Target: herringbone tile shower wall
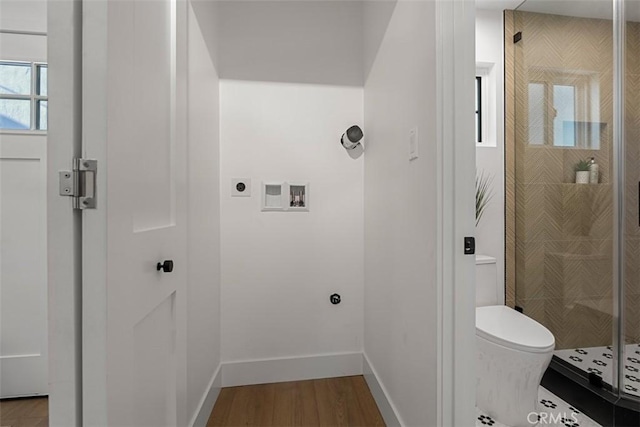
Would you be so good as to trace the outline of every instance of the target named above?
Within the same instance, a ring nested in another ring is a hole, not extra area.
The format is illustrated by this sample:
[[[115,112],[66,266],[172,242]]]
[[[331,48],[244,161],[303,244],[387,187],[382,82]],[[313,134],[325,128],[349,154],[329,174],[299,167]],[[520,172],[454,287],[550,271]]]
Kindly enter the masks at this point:
[[[507,301],[523,307],[526,313],[548,327],[555,335],[558,349],[610,345],[612,340],[613,288],[613,152],[613,42],[611,21],[521,12],[507,12],[505,16],[506,145],[507,209]],[[640,234],[638,204],[640,172],[640,24],[629,24],[627,30],[626,117],[625,195],[626,235],[625,261],[626,333],[628,340],[640,341]],[[582,92],[576,99],[575,120],[579,122],[599,123],[593,129],[595,143],[582,143],[578,148],[553,146],[553,105],[545,105],[545,120],[529,119],[529,84],[572,85]],[[594,157],[600,168],[600,184],[575,185],[574,168],[578,160]],[[545,141],[533,141],[532,126],[540,130],[536,135],[545,135]],[[513,45],[512,37],[516,31],[522,31],[522,40]]]
[[[626,32],[626,51],[625,60],[626,64],[625,83],[625,225],[625,270],[624,309],[625,333],[627,342],[640,343],[640,214],[639,210],[640,176],[640,23],[627,23]]]

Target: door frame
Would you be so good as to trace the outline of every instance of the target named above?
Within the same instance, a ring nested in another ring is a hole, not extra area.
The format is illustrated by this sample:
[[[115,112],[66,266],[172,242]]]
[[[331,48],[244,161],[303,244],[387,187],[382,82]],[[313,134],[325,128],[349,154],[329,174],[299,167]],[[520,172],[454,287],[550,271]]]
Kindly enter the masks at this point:
[[[81,157],[82,138],[99,135],[104,129],[91,126],[95,118],[82,116],[82,102],[97,102],[105,107],[105,100],[92,98],[91,88],[100,88],[106,80],[106,65],[94,59],[92,69],[82,67],[82,53],[90,54],[97,47],[104,47],[106,37],[82,22],[93,22],[103,29],[107,2],[85,2],[83,11],[83,0],[49,1],[48,15],[49,99],[50,109],[49,148],[47,165],[49,316],[50,425],[79,426],[83,424],[83,408],[86,422],[105,420],[107,415],[99,409],[105,407],[106,388],[93,390],[83,398],[82,377],[103,372],[98,351],[83,361],[82,342],[83,325],[85,342],[92,335],[88,331],[96,332],[96,339],[103,342],[104,332],[95,316],[106,315],[103,308],[92,314],[92,322],[82,320],[82,302],[89,294],[94,301],[100,300],[106,276],[87,278],[82,271],[82,243],[101,236],[83,236],[83,221],[104,221],[107,209],[98,209],[83,218],[81,212],[71,210],[71,201],[59,196],[57,170],[70,169],[72,157]],[[473,141],[473,81],[469,77],[475,74],[475,6],[473,0],[456,1],[436,0],[437,85],[437,158],[438,200],[437,283],[438,305],[437,415],[438,425],[464,425],[475,418],[475,264],[472,257],[463,255],[463,236],[474,236],[473,205],[473,183],[475,179],[475,145]],[[98,179],[98,194],[105,194],[104,180]],[[103,251],[106,260],[106,247],[94,247],[93,250]],[[93,158],[104,157],[104,153],[91,153]],[[104,270],[105,265],[94,265],[93,269]],[[99,341],[88,346],[96,350]],[[94,378],[92,384],[107,378]]]
[[[475,235],[475,187],[474,89],[475,63],[475,0],[436,0],[436,18],[437,146],[437,204],[438,208],[437,225],[438,233],[437,250],[437,293],[438,297],[437,360],[437,426],[458,426],[467,425],[475,419],[475,256],[464,255],[464,237]]]
[[[78,426],[82,425],[81,382],[82,285],[81,276],[81,212],[73,210],[70,197],[59,196],[58,179],[58,170],[71,170],[73,157],[80,157],[81,147],[82,89],[81,85],[82,1],[78,0],[48,1],[48,45],[49,115],[47,161],[47,239],[48,277],[49,407],[49,422],[51,426]]]

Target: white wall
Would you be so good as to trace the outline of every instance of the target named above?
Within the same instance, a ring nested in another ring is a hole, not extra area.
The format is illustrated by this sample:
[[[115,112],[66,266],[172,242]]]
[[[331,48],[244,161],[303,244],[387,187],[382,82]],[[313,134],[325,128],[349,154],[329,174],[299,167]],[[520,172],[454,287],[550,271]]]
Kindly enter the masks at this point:
[[[482,170],[493,176],[493,198],[487,208],[476,230],[477,253],[491,256],[497,258],[498,285],[503,291],[499,294],[504,295],[505,267],[504,238],[505,228],[504,174],[504,96],[503,37],[502,10],[476,10],[476,62],[486,64],[493,64],[489,81],[490,98],[488,114],[491,125],[495,130],[490,140],[486,143],[478,144],[476,151],[476,164],[478,172]]]
[[[363,85],[362,28],[361,1],[325,1],[311,0],[304,1],[220,1],[220,36],[223,41],[219,49],[220,64],[219,73],[221,78],[254,81],[267,81],[291,83],[317,83],[333,85]]]
[[[362,45],[364,71],[363,79],[363,85],[367,80],[376,58],[380,47],[385,35],[392,15],[396,5],[397,0],[386,0],[382,1],[378,1],[363,8],[362,12],[363,20],[363,47]]]
[[[436,288],[436,88],[435,2],[398,1],[365,86],[365,132],[367,136],[365,159],[365,352],[404,424],[412,426],[436,426],[437,307]],[[410,162],[408,155],[409,130],[418,126],[420,158]],[[378,11],[365,8],[365,27],[376,24]]]
[[[189,420],[194,420],[211,385],[212,379],[220,363],[220,211],[219,180],[219,81],[211,52],[215,50],[215,33],[210,33],[215,27],[215,10],[199,4],[188,12],[188,90],[189,126],[188,159],[189,164],[188,181],[188,291],[187,350],[187,412]]]
[[[216,73],[219,77],[219,67],[220,34],[220,2],[207,0],[190,0],[190,5],[193,11],[193,14],[198,23],[198,28],[202,38],[206,44],[208,55],[216,69]]]
[[[353,160],[339,143],[340,136],[350,125],[363,123],[363,91],[362,87],[330,86],[221,80],[221,212],[222,248],[222,362],[362,351],[363,341],[363,158]],[[310,182],[310,212],[261,212],[261,180]],[[252,178],[252,197],[231,197],[231,178]],[[328,299],[334,291],[342,295],[342,304],[332,305]]]
[[[37,32],[47,32],[47,0],[2,0],[0,3],[0,29],[5,30]]]

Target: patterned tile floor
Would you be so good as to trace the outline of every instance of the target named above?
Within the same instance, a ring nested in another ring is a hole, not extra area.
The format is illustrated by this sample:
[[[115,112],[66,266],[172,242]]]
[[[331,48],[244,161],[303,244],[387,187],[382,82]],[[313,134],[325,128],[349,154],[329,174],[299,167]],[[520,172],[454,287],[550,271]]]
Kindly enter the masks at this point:
[[[613,375],[612,363],[613,355],[612,349],[609,345],[608,347],[594,347],[573,349],[559,350],[555,351],[555,355],[587,372],[592,372],[603,378],[604,382],[611,384]],[[624,384],[624,391],[635,396],[640,396],[640,344],[627,344],[625,349]]]
[[[538,427],[601,427],[597,423],[571,406],[561,399],[542,387],[540,387],[538,396],[539,400],[539,406],[538,413],[540,420]],[[477,420],[476,421],[476,427],[484,427],[488,426],[499,427],[509,427],[495,420],[476,407]]]

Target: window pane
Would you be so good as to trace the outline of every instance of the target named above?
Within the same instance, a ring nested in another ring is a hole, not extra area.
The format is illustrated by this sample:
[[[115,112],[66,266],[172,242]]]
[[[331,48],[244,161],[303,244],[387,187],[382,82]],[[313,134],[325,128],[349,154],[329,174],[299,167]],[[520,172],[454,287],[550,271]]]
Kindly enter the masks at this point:
[[[555,112],[554,125],[554,146],[575,146],[575,87],[564,85],[554,85],[553,90],[553,104]]]
[[[0,99],[0,129],[7,129],[30,130],[30,107],[31,103],[30,100]]]
[[[479,98],[480,90],[479,92],[480,80],[481,82],[480,77],[477,76],[476,78],[475,93],[475,110],[478,111],[480,107],[479,102]]]
[[[48,105],[47,101],[38,101],[37,120],[37,130],[47,130],[47,119]]]
[[[31,94],[31,68],[30,64],[0,64],[0,94],[29,95]]]
[[[40,65],[42,66],[38,66],[38,75],[37,94],[43,96],[47,96],[47,66],[45,65]]]
[[[475,95],[476,124],[476,142],[481,143],[483,139],[482,120],[482,79],[480,76],[476,76]]]
[[[544,113],[545,107],[545,98],[544,94],[545,88],[543,83],[529,83],[528,88],[528,130],[529,144],[534,145],[543,145],[545,141],[544,137],[545,133],[544,125],[545,123]]]

